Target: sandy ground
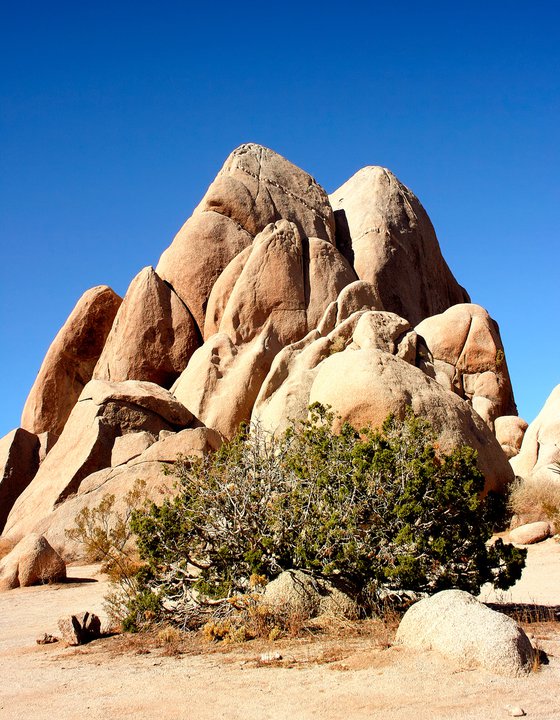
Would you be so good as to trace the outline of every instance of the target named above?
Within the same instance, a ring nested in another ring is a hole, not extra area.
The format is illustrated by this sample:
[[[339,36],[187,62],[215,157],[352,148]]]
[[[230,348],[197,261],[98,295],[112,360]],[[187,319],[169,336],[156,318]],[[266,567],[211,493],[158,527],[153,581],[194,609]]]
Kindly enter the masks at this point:
[[[167,656],[164,649],[134,637],[111,636],[79,648],[66,647],[61,643],[39,647],[34,640],[46,632],[57,635],[57,618],[87,609],[103,616],[103,596],[108,586],[95,566],[71,568],[70,574],[82,582],[15,590],[0,595],[0,661],[2,669],[0,688],[0,719],[50,720],[131,718],[261,720],[295,720],[311,718],[358,720],[369,718],[429,720],[459,719],[488,720],[511,717],[506,706],[521,705],[527,717],[542,720],[560,720],[560,633],[557,623],[540,623],[524,626],[549,657],[549,663],[527,677],[513,679],[492,675],[483,670],[466,669],[432,652],[419,653],[384,644],[379,637],[335,635],[320,639],[286,640],[269,645],[253,642],[225,647],[210,647],[201,653],[198,647],[176,656]],[[527,567],[520,582],[500,600],[510,602],[560,606],[560,545],[551,540],[531,548]],[[279,651],[283,659],[267,664],[260,662],[264,651]],[[482,598],[494,601],[498,598],[485,588]]]

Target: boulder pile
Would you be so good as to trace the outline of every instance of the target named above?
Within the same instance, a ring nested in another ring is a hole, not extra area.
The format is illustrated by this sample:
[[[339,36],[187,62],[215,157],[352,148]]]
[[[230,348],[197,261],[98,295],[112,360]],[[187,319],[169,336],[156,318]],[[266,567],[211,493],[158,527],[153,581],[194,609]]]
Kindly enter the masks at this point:
[[[517,464],[533,469],[555,457],[547,438],[555,429],[546,413],[535,431],[518,418],[498,325],[481,306],[473,304],[446,264],[428,215],[415,195],[384,167],[365,167],[330,196],[310,175],[267,148],[248,143],[234,150],[199,204],[154,268],[144,268],[132,281],[122,300],[106,285],[84,293],[50,347],[26,403],[20,428],[0,441],[0,531],[12,541],[39,532],[67,558],[75,550],[63,534],[83,507],[92,507],[109,491],[120,501],[140,477],[154,498],[172,489],[161,468],[181,454],[201,456],[233,437],[241,423],[257,419],[270,432],[281,432],[291,419],[306,418],[309,403],[319,401],[356,426],[379,426],[390,412],[402,417],[410,406],[432,423],[444,451],[465,443],[477,449],[487,489],[502,491],[514,477],[508,459],[517,456]]]

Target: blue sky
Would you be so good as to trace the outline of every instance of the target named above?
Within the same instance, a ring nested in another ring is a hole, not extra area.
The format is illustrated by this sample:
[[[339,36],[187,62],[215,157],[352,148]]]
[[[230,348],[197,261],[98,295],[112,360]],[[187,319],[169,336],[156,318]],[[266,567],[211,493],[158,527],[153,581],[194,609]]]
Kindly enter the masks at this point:
[[[50,342],[85,289],[107,283],[122,295],[133,276],[144,266],[154,264],[201,197],[231,149],[251,140],[272,148],[309,172],[330,192],[364,165],[375,164],[387,166],[419,196],[434,223],[444,255],[461,285],[499,322],[520,414],[531,421],[560,379],[559,285],[560,265],[558,214],[560,207],[560,6],[552,2],[404,2],[238,3],[217,1],[203,7],[185,2],[4,2],[0,36],[0,239],[1,435],[17,426],[25,398]]]

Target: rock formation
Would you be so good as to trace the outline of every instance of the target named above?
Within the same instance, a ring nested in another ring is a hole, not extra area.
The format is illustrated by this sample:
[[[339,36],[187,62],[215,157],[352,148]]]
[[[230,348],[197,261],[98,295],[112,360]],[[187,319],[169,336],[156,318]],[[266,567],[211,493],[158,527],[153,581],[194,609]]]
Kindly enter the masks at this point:
[[[432,423],[444,451],[464,443],[476,448],[487,489],[502,490],[514,476],[507,460],[519,450],[523,429],[518,418],[498,327],[481,306],[473,305],[453,276],[442,255],[431,223],[418,199],[385,168],[365,167],[329,197],[310,175],[268,149],[248,143],[233,151],[193,214],[153,268],[144,268],[132,281],[123,301],[105,285],[86,292],[53,342],[26,403],[21,429],[4,439],[0,451],[5,470],[0,485],[0,517],[7,517],[4,533],[11,541],[38,531],[70,557],[79,550],[64,534],[82,508],[95,507],[106,493],[115,495],[116,508],[122,509],[135,482],[141,480],[148,496],[157,500],[173,491],[173,482],[161,470],[180,454],[201,457],[235,434],[241,421],[257,420],[270,432],[282,432],[292,419],[305,419],[310,401],[328,404],[344,419],[356,425],[380,425],[390,411],[401,417],[409,406]],[[546,449],[551,419],[542,418],[538,430],[528,430],[516,460],[529,470],[556,457]],[[20,442],[17,461],[10,451]]]

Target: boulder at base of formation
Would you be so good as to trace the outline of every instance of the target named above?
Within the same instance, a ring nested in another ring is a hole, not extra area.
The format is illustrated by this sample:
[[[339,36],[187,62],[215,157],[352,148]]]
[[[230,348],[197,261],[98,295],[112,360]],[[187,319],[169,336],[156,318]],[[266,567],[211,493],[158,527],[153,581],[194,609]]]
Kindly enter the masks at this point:
[[[43,536],[35,534],[30,534],[20,541],[0,562],[0,591],[64,580],[66,576],[66,567],[64,561]]]
[[[535,652],[526,634],[514,620],[502,613],[491,610],[467,592],[455,589],[443,591],[417,602],[405,613],[397,631],[396,642],[407,647],[422,650],[434,650],[464,666],[471,667],[480,666],[496,674],[511,676],[517,676],[531,671]]]

